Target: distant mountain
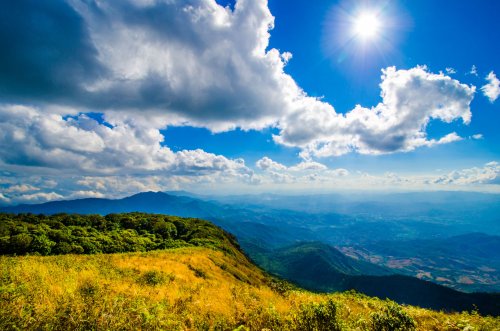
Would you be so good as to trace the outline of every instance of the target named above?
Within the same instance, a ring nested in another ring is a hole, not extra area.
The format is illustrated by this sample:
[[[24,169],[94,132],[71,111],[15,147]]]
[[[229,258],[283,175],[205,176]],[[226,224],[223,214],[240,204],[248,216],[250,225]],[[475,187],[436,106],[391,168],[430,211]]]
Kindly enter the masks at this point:
[[[440,310],[454,311],[471,310],[477,307],[481,313],[497,315],[500,313],[500,294],[470,293],[465,293],[413,277],[398,275],[389,275],[390,271],[372,264],[347,257],[333,247],[320,243],[302,243],[287,248],[270,251],[258,250],[256,254],[249,254],[254,256],[256,262],[267,271],[292,282],[306,289],[319,292],[344,291],[353,289],[364,294],[381,298],[387,298],[402,303]]]
[[[161,192],[145,192],[121,199],[108,199],[92,198],[72,200],[54,201],[41,204],[29,204],[0,208],[0,212],[15,213],[39,213],[44,214],[67,213],[92,214],[102,214],[119,213],[139,211],[149,213],[157,213],[180,216],[191,217],[204,217],[217,216],[222,207],[213,203],[204,201],[186,196],[173,195]]]
[[[189,197],[193,198],[207,200],[207,197],[187,191],[183,190],[175,190],[173,191],[165,191],[163,192],[170,195],[179,196]]]
[[[472,192],[457,192],[439,191],[437,192],[383,193],[349,193],[294,195],[263,194],[259,195],[246,195],[223,197],[213,197],[218,201],[229,204],[237,205],[244,208],[256,206],[305,212],[312,214],[327,214],[334,213],[359,217],[377,218],[381,220],[387,220],[391,219],[406,220],[411,219],[420,221],[439,220],[438,224],[446,224],[460,233],[469,232],[472,225],[476,231],[500,235],[500,194]]]

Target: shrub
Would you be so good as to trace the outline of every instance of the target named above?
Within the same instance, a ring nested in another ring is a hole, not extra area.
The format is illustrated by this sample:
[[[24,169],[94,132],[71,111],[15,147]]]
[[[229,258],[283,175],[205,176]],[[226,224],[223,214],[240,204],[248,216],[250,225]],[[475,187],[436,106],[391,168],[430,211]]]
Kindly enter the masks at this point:
[[[88,279],[86,279],[79,284],[78,289],[79,292],[82,297],[86,299],[93,299],[96,297],[100,290],[100,288],[99,284],[95,281]]]
[[[333,300],[329,298],[326,301],[317,303],[314,302],[301,305],[295,320],[295,329],[303,331],[334,331],[341,330],[341,327],[337,319],[336,312],[337,314],[337,307]]]
[[[188,268],[192,271],[193,271],[195,276],[199,278],[206,279],[207,277],[206,273],[202,270],[193,266],[190,264],[189,263]]]
[[[141,275],[139,282],[146,285],[153,286],[154,286],[170,282],[174,280],[175,279],[175,275],[171,274],[166,275],[160,271],[152,270],[150,270]]]
[[[390,301],[387,306],[381,311],[376,312],[371,315],[372,329],[376,331],[410,331],[416,329],[416,324],[414,320],[397,304]]]

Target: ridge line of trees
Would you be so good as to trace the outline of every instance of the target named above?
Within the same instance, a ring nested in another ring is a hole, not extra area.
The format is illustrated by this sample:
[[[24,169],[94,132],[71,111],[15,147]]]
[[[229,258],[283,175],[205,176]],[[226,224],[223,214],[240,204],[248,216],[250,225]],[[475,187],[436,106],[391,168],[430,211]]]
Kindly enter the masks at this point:
[[[187,246],[202,246],[221,250],[234,255],[234,249],[239,250],[239,246],[233,236],[207,221],[194,218],[184,218],[157,214],[131,213],[100,215],[60,214],[51,215],[21,214],[12,214],[0,213],[0,255],[15,255],[38,254],[43,255],[112,253],[146,251]]]

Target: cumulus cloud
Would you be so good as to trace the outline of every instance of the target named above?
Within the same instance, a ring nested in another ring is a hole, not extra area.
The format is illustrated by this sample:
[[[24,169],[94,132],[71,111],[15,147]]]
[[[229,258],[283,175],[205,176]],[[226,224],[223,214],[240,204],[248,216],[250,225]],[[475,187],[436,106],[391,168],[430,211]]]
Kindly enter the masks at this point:
[[[303,161],[288,167],[265,156],[256,162],[257,167],[265,172],[265,174],[262,178],[263,181],[270,180],[275,183],[300,183],[306,181],[313,181],[321,178],[322,180],[327,181],[331,180],[337,177],[341,177],[349,175],[349,172],[345,169],[340,168],[338,169],[330,169],[325,165],[321,163],[313,161]]]
[[[471,191],[492,192],[496,193],[500,192],[500,166],[498,162],[493,161],[483,165],[469,168],[453,170],[443,174],[416,173],[412,174],[400,174],[393,172],[387,172],[383,174],[376,174],[356,171],[356,175],[350,176],[348,180],[349,187],[365,189],[367,188],[380,189],[429,190],[462,190]]]
[[[292,183],[298,180],[297,179],[295,176],[286,173],[282,173],[273,171],[270,171],[268,174],[271,181],[275,183],[281,183],[279,184],[288,183]]]
[[[431,75],[423,67],[397,71],[393,68],[384,69],[382,88],[383,102],[370,110],[359,106],[345,115],[336,113],[331,105],[308,96],[283,69],[292,57],[291,53],[268,48],[270,33],[275,21],[265,1],[238,0],[233,10],[219,5],[213,0],[167,1],[127,1],[111,2],[67,0],[49,4],[37,2],[19,9],[47,16],[52,22],[50,31],[31,22],[28,15],[19,15],[22,25],[11,19],[6,20],[11,36],[21,29],[34,35],[53,36],[49,39],[41,38],[36,42],[29,38],[18,38],[16,46],[4,55],[6,62],[19,61],[9,67],[18,77],[25,77],[23,63],[28,62],[35,66],[34,71],[55,81],[60,78],[73,91],[69,94],[58,86],[57,90],[70,97],[71,102],[43,91],[44,81],[10,83],[14,77],[0,85],[0,90],[10,97],[20,95],[19,99],[102,112],[108,121],[138,118],[156,128],[172,125],[188,125],[206,127],[215,132],[234,128],[255,129],[276,125],[282,128],[276,142],[306,148],[305,155],[329,156],[355,151],[363,153],[381,153],[411,150],[426,144],[425,125],[431,117],[447,121],[462,117],[467,123],[470,119],[468,106],[474,90],[443,75]],[[48,47],[69,60],[57,58],[45,61],[34,56]],[[80,74],[70,74],[59,68],[59,64],[69,68],[92,68]],[[103,146],[97,141],[87,148],[99,149]],[[68,29],[65,25],[61,16],[71,23]],[[8,42],[8,37],[1,35],[0,41]],[[21,50],[32,49],[23,53],[26,58],[20,57]],[[455,105],[458,111],[450,110]],[[311,122],[313,126],[302,125]]]
[[[297,171],[322,170],[326,170],[328,167],[318,162],[310,161],[303,161],[289,168],[287,168],[291,171]]]
[[[257,167],[262,170],[286,170],[287,168],[286,166],[280,163],[276,162],[269,158],[270,157],[265,156],[257,161],[256,164]]]
[[[444,136],[438,140],[432,139],[427,141],[426,144],[427,146],[431,146],[436,145],[445,144],[457,141],[463,140],[463,138],[459,136],[458,135],[455,131],[451,133]]]
[[[144,127],[132,122],[100,123],[84,114],[68,117],[55,114],[45,115],[37,108],[4,105],[0,107],[0,158],[6,165],[36,166],[64,170],[68,172],[107,174],[124,174],[136,172],[193,175],[204,175],[210,173],[223,172],[228,176],[242,176],[250,181],[253,173],[241,159],[233,160],[199,150],[172,152],[167,146],[161,146],[164,138],[158,129]]]
[[[325,170],[329,168],[327,166],[318,162],[310,161],[303,161],[295,165],[288,167],[265,156],[257,161],[256,164],[257,167],[262,170],[277,171],[290,171],[294,172],[307,171],[311,170],[314,171],[321,170]]]
[[[69,196],[70,199],[92,198],[103,198],[106,196],[103,193],[95,191],[87,191],[79,190],[72,192]]]
[[[41,189],[31,185],[25,184],[21,184],[19,185],[13,185],[9,187],[5,190],[5,192],[10,193],[23,193],[33,191],[37,191]]]
[[[56,114],[46,114],[40,109],[33,107],[22,106],[0,105],[0,159],[7,164],[32,166],[81,171],[110,173],[120,171],[143,170],[148,171],[166,169],[175,162],[175,155],[169,148],[160,146],[164,138],[157,129],[146,128],[138,126],[133,123],[114,123],[108,126],[85,115],[81,115],[66,117]]]
[[[494,182],[498,178],[500,174],[500,164],[494,161],[488,163],[483,167],[476,167],[454,171],[440,177],[433,179],[433,183],[438,184],[450,184],[461,185],[482,184],[486,184]]]
[[[489,100],[489,101],[493,103],[497,99],[500,94],[500,80],[498,79],[493,71],[491,71],[486,78],[486,79],[489,83],[480,88],[481,89],[483,93]]]
[[[17,200],[19,202],[38,203],[55,200],[62,200],[63,196],[54,192],[38,192],[40,193],[29,194],[25,194],[18,197]]]
[[[364,154],[379,154],[403,151],[410,151],[422,146],[428,146],[460,140],[455,133],[451,133],[437,140],[428,140],[426,136],[426,128],[429,122],[434,119],[449,123],[460,118],[467,125],[471,119],[470,106],[476,87],[466,85],[443,74],[431,74],[424,65],[408,70],[396,70],[395,66],[383,70],[381,89],[382,102],[371,108],[365,108],[359,105],[346,114],[336,113],[333,107],[317,100],[305,99],[309,101],[302,110],[298,111],[280,122],[280,133],[274,137],[275,141],[290,146],[297,146],[303,148],[302,157],[309,158],[313,156],[320,157],[345,154],[354,151]]]
[[[112,2],[67,0],[48,3],[28,0],[17,2],[4,11],[4,34],[0,34],[0,44],[6,45],[0,59],[0,96],[30,103],[49,103],[105,112],[115,111],[115,116],[141,115],[150,118],[157,116],[163,117],[163,123],[202,126],[217,131],[231,129],[235,127],[260,128],[275,124],[279,118],[288,112],[294,99],[303,93],[283,68],[292,57],[291,53],[268,48],[269,30],[273,28],[274,20],[265,1],[238,0],[233,10],[218,5],[215,0],[165,1],[138,1],[132,0]],[[35,15],[45,17],[49,24],[40,24],[30,18]]]

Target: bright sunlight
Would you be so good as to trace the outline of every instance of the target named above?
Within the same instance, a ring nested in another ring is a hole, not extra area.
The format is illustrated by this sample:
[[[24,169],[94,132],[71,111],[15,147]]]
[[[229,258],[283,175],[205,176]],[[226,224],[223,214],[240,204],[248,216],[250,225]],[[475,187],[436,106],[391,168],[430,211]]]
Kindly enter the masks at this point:
[[[379,18],[375,14],[371,13],[361,13],[354,21],[354,30],[356,35],[364,39],[372,39],[377,36],[379,32],[381,24]]]

